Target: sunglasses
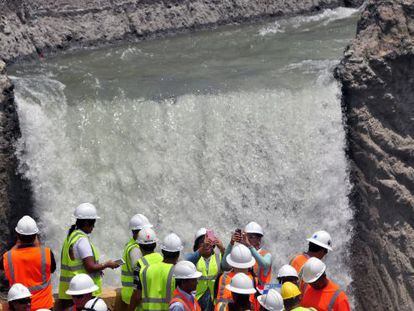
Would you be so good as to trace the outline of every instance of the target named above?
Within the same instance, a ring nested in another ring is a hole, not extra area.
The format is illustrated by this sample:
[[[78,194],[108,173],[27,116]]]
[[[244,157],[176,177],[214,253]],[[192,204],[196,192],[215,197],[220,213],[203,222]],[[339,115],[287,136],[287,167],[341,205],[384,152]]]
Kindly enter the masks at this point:
[[[19,304],[31,304],[31,298],[24,298],[26,299],[21,299],[13,301]]]

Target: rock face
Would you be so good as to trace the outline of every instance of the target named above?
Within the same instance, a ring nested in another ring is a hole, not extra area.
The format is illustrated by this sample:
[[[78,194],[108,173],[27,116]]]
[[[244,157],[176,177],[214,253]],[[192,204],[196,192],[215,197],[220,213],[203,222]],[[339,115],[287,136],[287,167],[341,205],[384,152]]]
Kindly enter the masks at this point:
[[[351,177],[354,187],[351,199],[355,207],[355,234],[352,247],[352,259],[354,274],[354,292],[359,310],[414,310],[414,122],[414,0],[369,0],[358,25],[357,37],[345,52],[345,56],[336,73],[343,86],[343,107],[346,118],[348,141],[348,151],[351,162]]]
[[[3,6],[0,1],[0,57],[7,62],[23,56],[71,47],[88,46],[128,39],[137,39],[151,35],[184,29],[189,29],[212,25],[241,21],[260,17],[298,14],[311,12],[330,7],[361,2],[360,0],[208,0],[56,0],[3,0]]]

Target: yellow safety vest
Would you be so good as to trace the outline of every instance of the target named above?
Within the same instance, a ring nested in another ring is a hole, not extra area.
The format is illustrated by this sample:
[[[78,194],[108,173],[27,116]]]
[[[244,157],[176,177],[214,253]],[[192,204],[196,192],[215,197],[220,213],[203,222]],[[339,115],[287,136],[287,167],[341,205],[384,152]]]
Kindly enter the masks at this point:
[[[141,257],[137,262],[136,265],[139,265],[141,269],[139,270],[142,271],[144,267],[154,264],[159,263],[163,261],[163,257],[161,254],[154,252],[152,253],[151,253]]]
[[[61,256],[61,269],[59,283],[59,294],[58,292],[59,299],[72,299],[71,296],[67,295],[66,291],[69,287],[70,280],[76,275],[83,273],[90,275],[94,282],[99,288],[99,289],[92,294],[95,296],[101,295],[102,285],[102,281],[100,272],[89,274],[84,267],[82,259],[71,259],[69,253],[70,248],[81,238],[86,238],[89,240],[89,238],[87,234],[80,230],[74,230],[65,240],[62,247]],[[89,242],[92,249],[94,259],[97,264],[99,261],[99,252],[90,241]]]
[[[142,286],[142,300],[141,302],[143,311],[152,310],[169,310],[169,303],[172,298],[175,287],[175,280],[173,276],[173,265],[162,262],[158,263],[152,264],[140,270],[140,278]]]
[[[209,288],[211,296],[212,302],[214,299],[214,291],[215,281],[218,274],[220,270],[221,254],[215,252],[210,258],[208,267],[207,267],[205,259],[201,256],[197,263],[197,270],[203,274],[198,280],[196,292],[196,299],[200,299]]]
[[[134,289],[134,269],[135,265],[131,264],[130,255],[131,250],[135,248],[139,248],[139,245],[137,244],[135,239],[131,238],[129,242],[125,246],[123,253],[123,259],[125,263],[121,268],[121,284],[122,282],[121,296],[124,303],[130,304],[130,300]]]

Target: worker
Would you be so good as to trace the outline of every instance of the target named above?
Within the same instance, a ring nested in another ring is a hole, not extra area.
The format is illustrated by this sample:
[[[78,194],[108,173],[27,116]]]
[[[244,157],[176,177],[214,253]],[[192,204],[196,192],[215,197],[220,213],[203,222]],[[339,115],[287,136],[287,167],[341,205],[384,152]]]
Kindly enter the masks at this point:
[[[339,286],[326,277],[326,265],[320,260],[315,257],[313,257],[306,262],[302,269],[302,277],[304,282],[308,284],[302,298],[301,306],[306,307],[312,307],[320,311],[349,311],[350,307],[348,299],[345,293],[341,290]]]
[[[66,291],[66,295],[70,296],[73,300],[73,304],[74,305],[62,310],[68,310],[73,311],[71,310],[81,311],[89,300],[93,298],[93,293],[99,289],[97,284],[96,286],[93,279],[87,274],[82,273],[74,276],[69,283],[69,287]]]
[[[98,296],[101,292],[101,279],[102,271],[108,268],[115,269],[120,265],[111,260],[99,264],[99,255],[98,251],[89,239],[89,235],[93,230],[97,219],[99,219],[95,206],[89,203],[83,203],[75,208],[74,216],[76,219],[76,223],[72,225],[63,244],[61,254],[61,273],[59,281],[59,294],[60,306],[64,309],[72,305],[72,301],[70,296],[66,294],[70,282],[73,277],[78,274],[83,273],[90,275],[97,287],[97,291],[93,294]]]
[[[296,269],[289,265],[283,265],[279,270],[278,272],[277,279],[280,285],[283,285],[283,283],[288,282],[290,282],[298,285],[299,278]]]
[[[284,309],[283,301],[282,297],[279,293],[279,292],[274,289],[270,289],[266,294],[261,295],[257,297],[257,299],[260,305],[260,311],[268,310],[277,311],[283,311]]]
[[[8,292],[7,299],[9,310],[14,311],[30,311],[31,309],[31,299],[32,295],[27,287],[26,287],[22,284],[18,283],[14,283],[11,287]]]
[[[109,310],[105,302],[102,298],[97,297],[88,301],[85,305],[82,311],[107,311]]]
[[[140,272],[147,266],[157,263],[161,262],[163,259],[162,255],[154,251],[157,245],[158,239],[156,234],[154,230],[149,227],[144,227],[139,233],[136,241],[139,246],[142,255],[135,264],[134,275],[134,286],[139,280]],[[130,304],[133,311],[138,305],[140,301],[141,293],[139,289],[134,289],[130,300]]]
[[[299,274],[301,269],[308,259],[312,257],[315,257],[319,259],[323,259],[328,252],[333,250],[332,247],[332,243],[330,234],[324,230],[315,232],[310,238],[306,239],[309,243],[308,247],[308,251],[297,255],[290,261],[290,265],[294,267]]]
[[[130,220],[129,224],[129,228],[132,232],[132,236],[128,243],[125,245],[122,257],[125,263],[121,268],[121,285],[122,283],[121,295],[122,301],[127,305],[129,305],[132,294],[134,290],[134,271],[136,264],[142,255],[138,244],[136,240],[137,240],[139,232],[145,227],[152,228],[152,225],[144,215],[140,214],[135,214]]]
[[[230,291],[226,286],[230,283],[232,278],[238,273],[243,273],[248,276],[253,287],[255,287],[255,280],[253,275],[248,271],[253,267],[255,263],[255,259],[250,251],[245,245],[241,244],[236,244],[232,249],[231,253],[226,257],[227,264],[231,267],[231,271],[225,271],[220,277],[218,281],[217,288],[217,302],[232,302],[232,295]],[[235,239],[232,238],[231,244],[235,242]],[[252,297],[253,302],[254,297]]]
[[[163,255],[163,261],[146,266],[140,270],[139,275],[134,281],[137,287],[136,302],[134,305],[131,299],[130,311],[134,310],[135,306],[139,306],[144,310],[168,310],[172,295],[175,289],[175,280],[173,276],[173,267],[177,262],[183,247],[181,239],[175,234],[171,233],[165,237],[161,246],[161,250]]]
[[[264,232],[262,228],[258,223],[254,222],[249,222],[244,229],[245,234],[244,237],[243,242],[250,250],[252,254],[256,261],[255,265],[253,270],[258,280],[258,285],[262,290],[265,284],[271,283],[272,273],[272,257],[270,252],[262,248],[262,239],[264,235]]]
[[[246,226],[243,232],[239,232],[237,229],[234,233],[235,241],[243,244],[247,246],[255,260],[255,264],[253,268],[254,274],[258,281],[258,288],[262,290],[264,289],[264,285],[271,283],[272,272],[271,270],[272,262],[272,258],[271,253],[261,248],[262,240],[264,232],[261,226],[255,222],[249,222]],[[226,257],[231,251],[233,245],[231,242],[226,249],[224,256]],[[228,270],[228,266],[226,263],[222,263],[223,270]]]
[[[237,273],[231,280],[230,284],[226,284],[226,289],[231,292],[232,298],[230,301],[222,301],[217,304],[215,310],[218,311],[225,311],[229,310],[231,311],[235,310],[236,311],[255,310],[255,308],[251,301],[250,297],[256,293],[256,290],[252,281],[245,273]]]
[[[220,239],[216,235],[212,240],[207,237],[207,228],[200,228],[196,234],[193,249],[194,253],[187,254],[186,259],[196,265],[198,271],[199,271],[203,274],[198,281],[196,292],[196,297],[203,311],[210,311],[214,310],[214,293],[215,281],[220,271],[221,259],[225,249]],[[216,246],[219,251],[214,250]]]
[[[281,293],[283,300],[284,306],[286,311],[292,311],[290,310],[299,311],[304,311],[311,310],[316,311],[316,309],[312,308],[305,308],[300,306],[301,297],[301,293],[297,285],[291,282],[284,282],[281,288]]]
[[[56,265],[53,253],[48,247],[41,246],[37,237],[39,232],[37,225],[34,219],[29,216],[24,216],[19,220],[15,229],[18,239],[18,241],[14,247],[3,255],[3,265],[6,277],[10,285],[18,283],[22,284],[28,288],[32,295],[31,302],[31,306],[32,310],[44,309],[51,309],[54,305],[51,281],[51,274],[56,270]]]
[[[197,288],[197,284],[198,280],[202,275],[202,273],[198,271],[193,263],[189,261],[180,261],[174,266],[173,275],[176,281],[176,288],[173,294],[173,297],[170,303],[169,311],[202,311],[197,299],[193,294]]]

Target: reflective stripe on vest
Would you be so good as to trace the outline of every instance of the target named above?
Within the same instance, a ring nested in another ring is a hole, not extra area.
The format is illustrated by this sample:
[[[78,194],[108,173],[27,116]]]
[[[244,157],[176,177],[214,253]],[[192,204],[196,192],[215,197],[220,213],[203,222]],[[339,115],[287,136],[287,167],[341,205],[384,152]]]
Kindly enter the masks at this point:
[[[171,305],[176,302],[180,302],[183,306],[185,311],[201,311],[200,305],[199,304],[196,298],[194,298],[194,302],[190,301],[187,297],[183,295],[181,291],[178,288],[174,291],[173,296],[173,297],[169,304]]]
[[[258,284],[263,286],[264,285],[270,283],[271,283],[271,275],[272,271],[271,264],[266,275],[264,272],[264,269],[258,265],[257,260],[254,266],[254,271],[258,280]],[[269,253],[268,251],[260,249],[258,252],[262,257]]]
[[[85,268],[81,259],[70,259],[70,250],[77,241],[81,238],[87,238],[90,244],[92,251],[95,263],[99,263],[99,252],[90,241],[86,233],[82,231],[77,229],[72,232],[65,240],[62,247],[61,256],[61,269],[59,281],[59,299],[71,299],[71,296],[67,295],[66,291],[69,287],[70,280],[76,275],[82,273],[89,274],[99,289],[92,294],[98,296],[101,292],[102,285],[102,281],[100,272],[92,273],[88,273]]]
[[[334,294],[331,299],[328,306],[328,311],[332,311],[333,309],[333,307],[337,299],[341,292],[341,291],[339,288]]]
[[[220,306],[219,311],[224,311],[228,309],[228,303],[221,303]]]
[[[125,304],[129,304],[132,294],[134,290],[134,271],[133,273],[134,267],[131,262],[130,253],[134,248],[139,248],[138,244],[136,243],[135,239],[131,238],[129,242],[125,246],[123,253],[123,259],[125,262],[125,264],[121,266],[121,285],[122,283],[121,296],[122,300]]]
[[[219,285],[219,289],[217,297],[217,302],[228,302],[226,303],[233,302],[233,301],[231,297],[225,297],[226,290],[226,286],[229,282],[230,284],[231,278],[236,274],[232,271],[227,271],[223,273],[221,277],[221,281]]]
[[[151,264],[145,267],[140,273],[140,278],[142,286],[142,310],[168,310],[169,306],[169,302],[171,301],[173,289],[173,265],[162,263],[157,264]],[[150,282],[151,286],[148,286]]]
[[[202,276],[198,280],[196,291],[196,299],[200,299],[208,289],[210,290],[211,298],[213,301],[214,286],[216,277],[220,271],[221,254],[217,253],[214,253],[214,256],[211,256],[208,266],[207,265],[205,259],[201,256],[196,265],[198,271],[202,273]]]
[[[26,286],[32,295],[31,311],[43,308],[47,308],[48,309],[53,307],[53,298],[51,282],[51,271],[52,255],[50,249],[42,246],[38,247],[33,245],[28,247],[20,247],[14,248],[3,255],[3,263],[6,276],[11,286],[16,283],[20,283]]]
[[[141,257],[137,262],[137,266],[138,264],[141,268],[141,270],[145,267],[150,265],[153,264],[158,263],[163,261],[163,259],[162,255],[156,252],[154,252]]]

